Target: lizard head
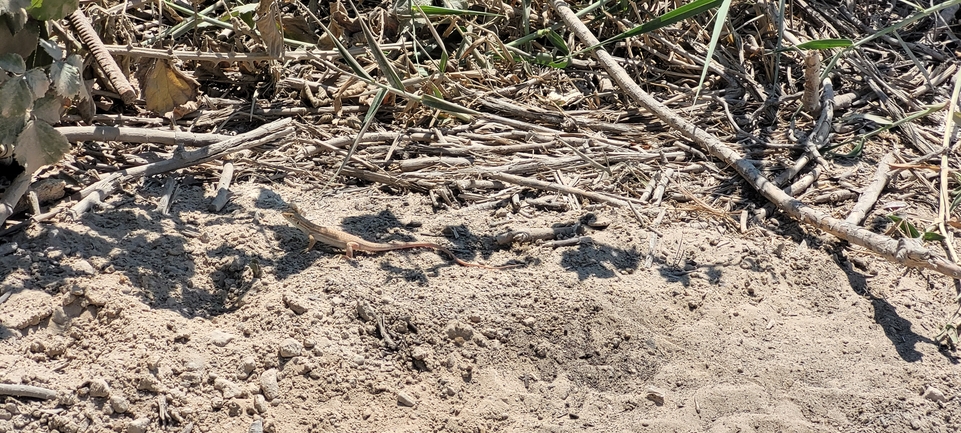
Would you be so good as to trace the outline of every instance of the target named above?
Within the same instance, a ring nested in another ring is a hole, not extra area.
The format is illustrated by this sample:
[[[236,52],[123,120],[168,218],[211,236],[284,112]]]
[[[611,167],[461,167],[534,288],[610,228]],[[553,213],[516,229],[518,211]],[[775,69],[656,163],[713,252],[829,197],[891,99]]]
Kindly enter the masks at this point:
[[[293,217],[300,214],[300,209],[295,203],[291,202],[292,203],[287,203],[286,207],[282,211],[282,216],[289,220]]]

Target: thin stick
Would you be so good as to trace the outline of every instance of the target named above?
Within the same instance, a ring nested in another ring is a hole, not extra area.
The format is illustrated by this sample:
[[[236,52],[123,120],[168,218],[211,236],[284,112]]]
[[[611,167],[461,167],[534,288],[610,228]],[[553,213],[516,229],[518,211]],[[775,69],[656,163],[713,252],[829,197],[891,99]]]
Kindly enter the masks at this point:
[[[77,127],[59,127],[55,129],[63,134],[69,142],[73,143],[85,141],[117,141],[129,143],[153,143],[170,145],[198,146],[211,144],[231,138],[229,135],[200,133],[140,128],[101,126],[81,126]]]
[[[891,165],[895,160],[893,152],[889,152],[880,160],[872,181],[869,185],[862,193],[858,201],[852,209],[845,221],[851,224],[859,225],[866,218],[867,214],[875,204],[883,191],[889,183],[891,176]]]
[[[576,188],[554,183],[539,181],[534,179],[503,173],[487,173],[488,177],[510,183],[542,190],[576,195],[585,198],[598,202],[612,204],[620,207],[627,206],[627,201],[620,199]]]
[[[250,148],[270,142],[293,133],[292,120],[288,118],[275,121],[248,132],[209,146],[195,150],[176,154],[173,158],[120,171],[112,174],[106,178],[89,186],[81,191],[82,200],[71,208],[71,213],[74,218],[78,218],[94,204],[99,203],[117,188],[121,182],[143,176],[148,176],[207,162],[220,157],[228,153]]]
[[[26,385],[0,384],[0,395],[6,395],[20,397],[50,400],[58,397],[58,392],[50,389]]]
[[[230,197],[230,192],[229,188],[234,172],[234,164],[225,161],[222,173],[219,181],[217,194],[207,210],[214,212],[220,212],[227,203]]]

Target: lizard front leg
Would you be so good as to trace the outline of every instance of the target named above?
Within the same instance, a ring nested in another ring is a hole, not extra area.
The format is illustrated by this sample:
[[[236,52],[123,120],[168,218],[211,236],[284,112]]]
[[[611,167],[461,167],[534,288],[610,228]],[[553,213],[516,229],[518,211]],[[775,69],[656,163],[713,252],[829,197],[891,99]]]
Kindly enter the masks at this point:
[[[316,240],[312,234],[308,234],[308,245],[305,251],[305,252],[309,252],[316,243]]]
[[[355,242],[347,242],[345,245],[345,254],[347,258],[352,259],[353,257],[353,253],[354,249],[359,247],[359,244]]]

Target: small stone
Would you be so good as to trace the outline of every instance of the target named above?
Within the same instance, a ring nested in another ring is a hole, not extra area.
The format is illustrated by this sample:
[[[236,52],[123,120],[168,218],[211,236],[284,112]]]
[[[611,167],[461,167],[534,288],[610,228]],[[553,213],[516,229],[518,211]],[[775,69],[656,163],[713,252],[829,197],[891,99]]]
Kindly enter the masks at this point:
[[[237,337],[221,330],[213,330],[209,335],[210,340],[213,345],[220,347],[224,347],[235,339]]]
[[[279,348],[279,352],[281,357],[289,358],[301,355],[303,350],[303,346],[298,340],[291,338],[287,338],[281,342]]]
[[[397,391],[397,400],[400,405],[408,407],[413,407],[417,404],[417,400],[412,396],[404,391]]]
[[[139,418],[128,423],[127,428],[127,433],[147,433],[150,421],[149,418]]]
[[[286,293],[283,296],[283,300],[286,306],[297,315],[301,315],[308,311],[308,306],[307,301],[297,296]]]
[[[412,358],[417,360],[424,361],[430,356],[431,352],[430,348],[424,345],[419,345],[421,346],[416,346],[412,349],[411,354]]]
[[[94,268],[88,261],[83,259],[79,259],[70,266],[70,270],[76,275],[94,275],[96,272]]]
[[[89,394],[91,397],[102,398],[108,397],[110,393],[110,387],[104,379],[95,379],[91,381],[89,389]]]
[[[943,403],[948,401],[944,393],[938,389],[932,386],[928,386],[923,392],[922,397],[928,400],[935,402]]]
[[[241,368],[245,375],[249,375],[255,370],[257,366],[256,359],[251,355],[247,355],[242,359],[241,364]]]
[[[118,395],[112,395],[109,400],[110,406],[113,411],[117,413],[125,413],[129,410],[130,406],[129,401],[125,397]]]
[[[470,341],[473,336],[474,330],[471,326],[456,320],[449,322],[445,330],[446,334],[450,340],[455,340],[459,337],[466,341]]]
[[[162,387],[160,383],[157,378],[151,375],[147,374],[140,377],[137,384],[137,389],[140,390],[154,392],[159,392]]]
[[[267,401],[263,395],[258,394],[254,396],[253,403],[254,408],[258,413],[263,414],[267,412],[268,408]]]
[[[912,429],[916,430],[920,430],[922,426],[921,420],[917,418],[913,418],[910,423]]]
[[[220,391],[224,399],[231,399],[240,396],[242,393],[241,389],[237,385],[230,381],[222,377],[217,377],[214,381],[213,385],[216,390]]]
[[[79,284],[74,284],[70,289],[70,294],[74,296],[79,297],[84,296],[85,292],[85,287]]]
[[[648,387],[646,391],[646,398],[654,403],[658,406],[663,406],[665,399],[665,392],[661,389],[654,387]]]
[[[533,317],[528,317],[524,319],[523,318],[522,322],[524,325],[532,328],[536,322],[536,319]]]
[[[248,433],[263,433],[264,431],[263,421],[261,420],[254,420],[248,429]]]
[[[65,311],[62,306],[56,306],[53,310],[51,320],[55,323],[59,325],[65,325],[69,319]]]
[[[279,385],[277,379],[277,369],[269,369],[261,374],[260,378],[261,386],[261,391],[264,397],[269,401],[276,399],[279,395]]]

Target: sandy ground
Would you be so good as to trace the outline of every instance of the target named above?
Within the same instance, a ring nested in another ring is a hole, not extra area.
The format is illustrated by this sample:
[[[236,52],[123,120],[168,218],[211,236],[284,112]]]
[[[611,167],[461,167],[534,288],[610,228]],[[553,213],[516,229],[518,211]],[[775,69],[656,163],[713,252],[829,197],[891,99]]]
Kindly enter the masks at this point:
[[[756,228],[743,235],[716,220],[669,208],[652,248],[651,228],[640,225],[629,212],[600,207],[589,211],[610,224],[589,234],[594,241],[558,248],[535,245],[495,246],[494,236],[509,229],[542,228],[579,221],[587,212],[433,211],[424,195],[392,196],[371,188],[321,200],[289,186],[238,185],[232,202],[221,214],[206,211],[212,192],[198,185],[182,186],[167,217],[154,210],[161,188],[155,181],[76,221],[37,225],[1,241],[18,243],[16,251],[0,258],[0,288],[11,296],[0,305],[0,384],[32,385],[58,391],[58,399],[0,397],[0,432],[161,431],[179,432],[428,431],[874,432],[959,431],[961,412],[955,396],[961,382],[955,354],[942,350],[931,340],[955,302],[946,279],[931,273],[902,269],[784,221],[776,233]],[[339,227],[374,241],[430,240],[450,245],[462,259],[490,264],[525,263],[515,270],[464,268],[428,249],[345,256],[321,245],[305,253],[306,235],[286,225],[279,211],[294,197],[312,221]]]

